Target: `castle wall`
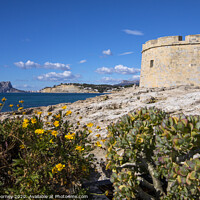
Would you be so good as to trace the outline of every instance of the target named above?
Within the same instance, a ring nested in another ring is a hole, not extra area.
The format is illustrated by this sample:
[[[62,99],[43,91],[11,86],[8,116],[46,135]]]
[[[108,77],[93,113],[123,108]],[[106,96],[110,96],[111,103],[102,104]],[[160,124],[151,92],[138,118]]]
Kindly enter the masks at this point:
[[[183,41],[181,36],[174,36],[158,38],[157,40],[152,40],[148,41],[143,45],[141,69],[140,84],[141,87],[167,87],[171,86],[191,84],[196,85],[200,85],[200,35],[187,35]]]

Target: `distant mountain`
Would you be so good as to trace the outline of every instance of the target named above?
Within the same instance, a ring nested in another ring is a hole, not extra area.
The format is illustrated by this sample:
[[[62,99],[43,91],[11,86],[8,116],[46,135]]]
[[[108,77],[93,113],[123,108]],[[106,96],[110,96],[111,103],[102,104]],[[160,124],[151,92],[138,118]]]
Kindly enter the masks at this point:
[[[120,83],[119,84],[115,84],[115,86],[123,86],[134,85],[134,84],[138,86],[139,86],[139,80],[130,81],[124,80]]]
[[[24,93],[25,91],[20,90],[13,88],[11,82],[9,81],[5,81],[7,82],[0,82],[0,93]]]

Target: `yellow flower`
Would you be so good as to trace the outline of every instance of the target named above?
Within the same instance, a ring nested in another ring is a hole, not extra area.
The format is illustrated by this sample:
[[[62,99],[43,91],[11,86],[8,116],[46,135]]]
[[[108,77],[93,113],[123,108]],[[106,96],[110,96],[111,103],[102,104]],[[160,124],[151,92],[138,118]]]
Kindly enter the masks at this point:
[[[49,141],[49,142],[53,144],[54,143],[52,139]]]
[[[82,171],[86,171],[87,170],[86,166],[82,166]]]
[[[76,146],[76,148],[74,148],[80,152],[84,150],[85,149],[80,146]]]
[[[54,116],[57,118],[60,118],[62,116],[59,114]]]
[[[57,173],[57,171],[58,171],[56,167],[55,166],[52,170],[52,173]]]
[[[8,106],[12,108],[13,106],[13,104],[11,104]]]
[[[52,135],[56,137],[58,134],[58,132],[54,130],[54,131],[51,132]]]
[[[52,116],[52,112],[48,112],[49,117],[51,114]]]
[[[80,116],[79,119],[82,119],[82,116]]]
[[[24,118],[24,123],[29,123],[29,119]]]
[[[97,126],[96,129],[101,129],[100,126]]]
[[[19,111],[23,109],[23,107],[19,107],[18,110]]]
[[[109,191],[107,189],[105,192],[106,197],[107,196],[109,195]]]
[[[28,124],[29,123],[23,122],[22,126],[23,128],[27,128]]]
[[[104,143],[106,140],[107,139],[104,139],[100,140]]]
[[[17,103],[17,107],[20,107],[19,103],[18,105]]]
[[[93,125],[93,123],[89,123],[88,122],[87,127],[92,127]]]
[[[75,133],[70,134],[69,132],[68,135],[65,135],[65,138],[70,140],[73,139],[74,139]]]
[[[62,107],[62,109],[66,109],[68,107],[66,105]]]
[[[20,101],[18,102],[20,103],[24,103],[24,101],[22,100]]]
[[[97,134],[96,137],[98,138],[102,135],[99,134]]]
[[[22,143],[19,147],[21,148],[19,149],[24,149],[25,148],[23,144]]]
[[[37,134],[43,134],[44,133],[44,129],[36,129],[35,132]]]
[[[37,120],[35,118],[31,118],[31,123],[33,124],[37,123]]]
[[[0,107],[1,106],[4,104],[0,103]]]
[[[88,130],[89,133],[92,133],[92,130]]]
[[[2,98],[2,102],[5,102],[7,100],[4,96],[4,98]]]
[[[96,143],[96,146],[101,147],[102,147],[102,146],[98,140]]]
[[[66,112],[66,116],[70,115],[72,112],[71,110],[70,110]]]
[[[56,165],[56,167],[58,171],[62,171],[62,169],[66,166],[64,165],[63,165],[60,163]]]
[[[40,111],[36,113],[39,115],[41,115],[43,113]]]
[[[55,127],[58,127],[59,125],[59,121],[55,121],[54,124]]]

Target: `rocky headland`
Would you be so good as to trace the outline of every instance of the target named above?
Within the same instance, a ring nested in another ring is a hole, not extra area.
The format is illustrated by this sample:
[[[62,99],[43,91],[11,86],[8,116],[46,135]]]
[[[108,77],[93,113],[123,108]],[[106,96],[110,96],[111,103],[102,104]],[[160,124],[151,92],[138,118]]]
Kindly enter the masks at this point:
[[[65,117],[74,124],[80,123],[81,127],[90,122],[91,122],[95,125],[90,129],[92,130],[91,137],[94,142],[98,140],[96,136],[97,133],[101,135],[101,139],[106,139],[107,135],[107,131],[106,127],[113,122],[117,122],[119,118],[126,114],[135,110],[142,107],[155,107],[163,110],[171,115],[177,115],[182,113],[185,115],[200,115],[200,86],[177,86],[166,88],[165,87],[159,88],[140,88],[135,86],[133,87],[124,89],[121,91],[96,97],[78,101],[73,103],[64,103],[52,106],[33,108],[26,109],[27,117],[31,116],[35,112],[33,110],[42,111],[44,116],[49,112],[55,113],[62,109],[62,106],[67,105],[67,110],[72,110],[72,115]],[[101,164],[105,162],[105,158],[106,152],[104,148],[99,148],[93,152],[97,159],[98,176],[93,176],[93,180],[104,180],[109,179],[109,176],[104,169]],[[14,116],[10,113],[0,113],[0,119],[8,118]],[[102,128],[100,130],[96,130],[96,126],[100,126]]]
[[[20,90],[13,88],[13,87],[10,81],[6,81],[4,82],[0,82],[0,93],[24,93],[25,91]]]

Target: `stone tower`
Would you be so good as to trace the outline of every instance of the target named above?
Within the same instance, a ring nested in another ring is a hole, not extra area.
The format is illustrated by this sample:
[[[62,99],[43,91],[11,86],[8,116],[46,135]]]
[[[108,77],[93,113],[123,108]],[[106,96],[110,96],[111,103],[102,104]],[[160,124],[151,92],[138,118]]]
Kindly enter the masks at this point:
[[[185,37],[185,40],[182,40],[182,36],[176,36],[162,37],[155,40],[151,40],[146,42],[142,47],[142,61],[141,66],[140,87],[166,87],[180,85],[196,85],[200,86],[200,34],[198,35],[189,35]]]

